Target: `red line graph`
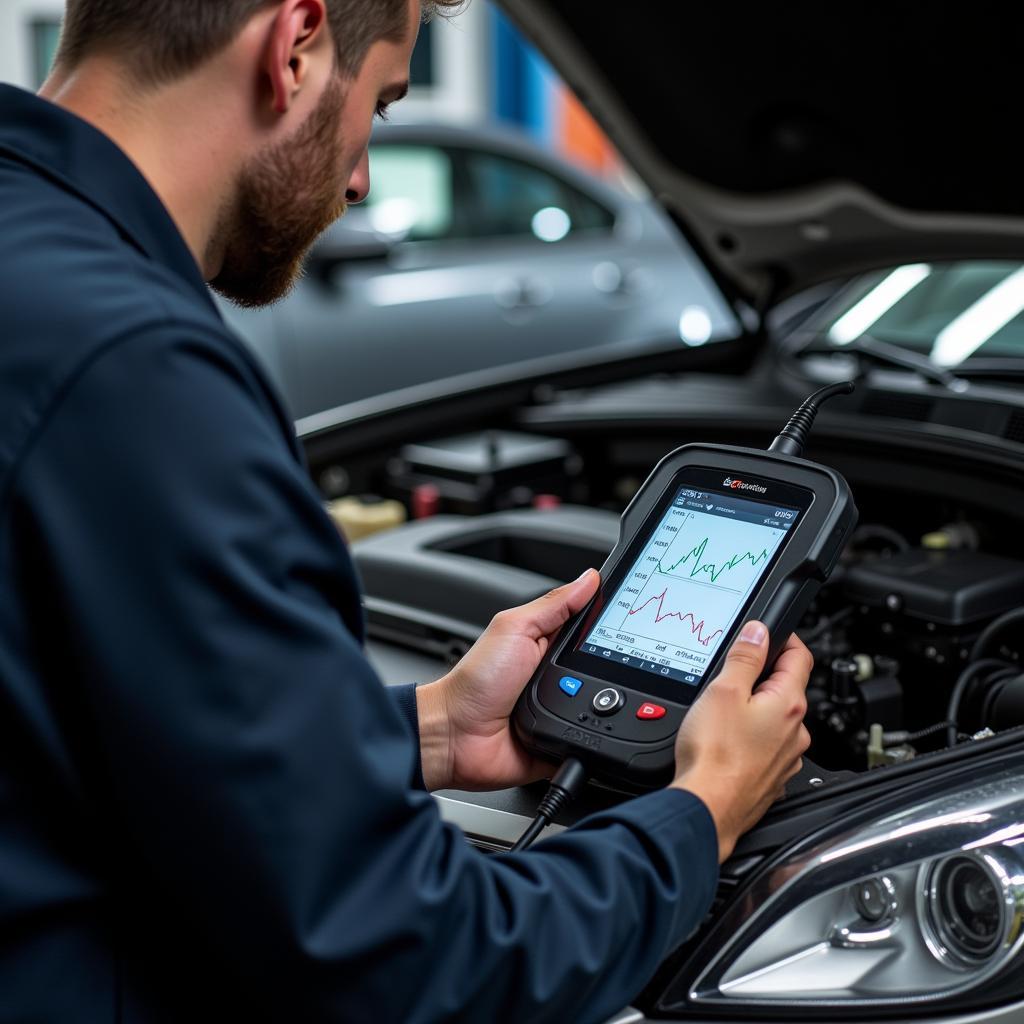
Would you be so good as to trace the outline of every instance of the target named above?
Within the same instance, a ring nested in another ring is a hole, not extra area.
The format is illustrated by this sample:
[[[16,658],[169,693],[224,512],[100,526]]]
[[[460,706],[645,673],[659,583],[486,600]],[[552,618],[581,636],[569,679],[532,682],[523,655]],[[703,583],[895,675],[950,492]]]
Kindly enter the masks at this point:
[[[683,622],[688,618],[691,623],[691,634],[695,635],[699,643],[706,647],[714,640],[723,634],[724,630],[719,629],[704,637],[703,632],[705,625],[705,619],[697,620],[694,613],[690,612],[683,613],[676,611],[663,612],[663,607],[667,592],[667,587],[660,594],[652,596],[640,606],[628,611],[627,616],[632,616],[640,613],[652,603],[657,602],[658,607],[655,613],[655,624],[659,623],[665,619],[674,617]]]

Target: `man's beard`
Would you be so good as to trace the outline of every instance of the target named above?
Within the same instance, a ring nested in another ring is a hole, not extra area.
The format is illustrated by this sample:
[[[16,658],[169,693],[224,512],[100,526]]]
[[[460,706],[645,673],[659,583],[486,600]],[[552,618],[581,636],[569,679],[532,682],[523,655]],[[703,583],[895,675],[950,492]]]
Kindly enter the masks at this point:
[[[287,294],[301,275],[304,256],[318,236],[346,210],[344,192],[347,183],[340,180],[341,148],[338,131],[344,95],[340,84],[332,79],[314,111],[290,139],[251,161],[240,174],[234,204],[223,213],[211,245],[224,250],[221,270],[209,285],[229,300],[245,308],[269,305]]]

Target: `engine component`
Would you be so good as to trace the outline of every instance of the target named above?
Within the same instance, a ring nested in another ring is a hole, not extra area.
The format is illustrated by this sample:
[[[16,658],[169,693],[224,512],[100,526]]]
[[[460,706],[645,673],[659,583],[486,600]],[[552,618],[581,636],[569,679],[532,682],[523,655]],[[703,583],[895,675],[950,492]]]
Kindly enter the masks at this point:
[[[926,549],[933,550],[958,550],[963,549],[978,550],[980,543],[979,531],[973,524],[966,522],[954,522],[945,525],[939,529],[925,534],[921,539],[921,546]]]
[[[533,599],[555,586],[579,576],[586,568],[600,564],[614,545],[619,520],[612,512],[564,506],[548,510],[515,510],[472,519],[442,515],[411,522],[394,531],[367,538],[353,546],[353,557],[365,584],[368,626],[372,635],[377,624],[401,608],[406,618],[462,623],[482,629],[498,611]],[[410,629],[409,646],[418,642]]]
[[[893,763],[914,756],[914,749],[895,751],[882,743],[883,734],[887,738],[903,727],[903,688],[898,676],[900,665],[895,659],[882,655],[855,654],[835,658],[831,663],[825,686],[820,679],[808,687],[808,725],[814,738],[815,755],[825,767],[863,767],[866,752],[869,767]]]
[[[955,746],[958,729],[962,732],[968,723],[996,731],[1024,724],[1024,680],[1018,664],[1020,649],[1014,638],[1024,615],[1024,608],[1017,608],[1001,616],[985,628],[971,649],[968,665],[960,674],[953,688],[948,705],[948,746]]]
[[[882,725],[876,722],[870,726],[867,750],[867,767],[870,769],[889,765],[902,763],[913,758],[916,752],[913,747],[906,743],[886,746],[885,735]]]
[[[844,579],[843,597],[859,606],[862,616],[855,642],[885,647],[905,660],[912,658],[951,670],[960,665],[983,628],[997,616],[1024,603],[1024,563],[991,554],[966,551],[928,551],[915,548],[888,558],[865,561],[849,568]]]
[[[568,499],[571,479],[579,473],[580,461],[569,443],[560,439],[495,430],[406,445],[389,469],[390,491],[412,508],[415,496],[424,485],[435,487],[440,500],[434,511],[472,515],[530,505],[535,495],[542,494]]]
[[[1024,723],[1024,675],[1016,674],[1001,679],[990,686],[981,711],[981,719],[987,727],[995,731],[1016,727]]]
[[[832,663],[831,668],[832,678],[831,695],[833,702],[840,705],[855,704],[857,700],[854,690],[855,683],[858,672],[858,663],[852,658],[835,658]]]
[[[387,500],[374,495],[342,498],[329,503],[327,507],[330,515],[335,523],[349,542],[398,526],[406,521],[406,511],[402,503],[392,500]]]
[[[929,551],[918,549],[900,553],[890,558],[866,562],[848,569],[845,581],[846,598],[866,606],[919,621],[957,627],[974,627],[1024,603],[1024,563],[990,554],[962,551]]]

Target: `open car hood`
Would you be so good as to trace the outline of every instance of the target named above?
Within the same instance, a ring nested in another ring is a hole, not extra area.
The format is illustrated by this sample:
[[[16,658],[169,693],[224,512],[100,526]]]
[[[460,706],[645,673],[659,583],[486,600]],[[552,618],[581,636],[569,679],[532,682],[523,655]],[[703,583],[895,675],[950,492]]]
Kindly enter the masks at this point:
[[[882,266],[923,260],[1024,257],[1024,176],[1016,150],[1020,123],[1019,46],[1024,15],[986,3],[948,12],[936,7],[828,8],[801,2],[751,6],[663,2],[606,6],[587,0],[501,0],[503,7],[560,72],[727,285],[761,309],[808,285]]]

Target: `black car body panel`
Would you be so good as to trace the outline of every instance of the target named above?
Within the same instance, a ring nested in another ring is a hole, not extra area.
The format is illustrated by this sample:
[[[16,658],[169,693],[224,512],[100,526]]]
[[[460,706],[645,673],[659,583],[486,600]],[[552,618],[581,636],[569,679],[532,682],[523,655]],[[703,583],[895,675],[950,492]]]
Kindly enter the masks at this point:
[[[505,0],[503,6],[535,44],[551,59],[653,190],[735,291],[761,307],[817,281],[911,260],[1024,256],[1024,197],[1015,160],[1015,71],[1023,17],[1018,9],[987,3],[963,13],[933,14],[911,6],[829,14],[806,2],[738,11],[727,6],[655,5],[642,14],[624,11],[598,16],[584,0]]]

